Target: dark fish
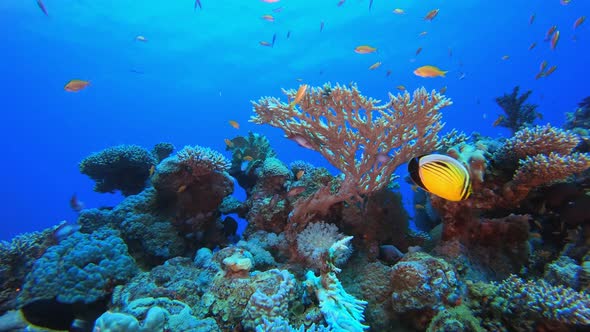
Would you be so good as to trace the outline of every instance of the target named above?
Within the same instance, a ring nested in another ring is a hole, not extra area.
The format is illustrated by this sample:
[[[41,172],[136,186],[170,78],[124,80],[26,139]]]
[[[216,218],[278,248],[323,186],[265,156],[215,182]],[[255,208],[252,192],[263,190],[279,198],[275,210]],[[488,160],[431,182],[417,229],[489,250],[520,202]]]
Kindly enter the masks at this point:
[[[37,3],[39,7],[46,16],[48,16],[48,13],[46,8],[43,2],[41,1],[43,0],[37,0]]]
[[[199,7],[197,8],[202,9],[202,6],[200,0],[195,0],[194,6],[194,10],[198,9],[196,8]]]
[[[399,249],[392,245],[381,245],[379,248],[379,259],[387,263],[388,264],[392,264],[392,265],[398,262],[404,255]]]
[[[238,224],[236,220],[230,216],[227,216],[223,221],[223,231],[225,236],[230,236],[235,235],[238,228]]]
[[[287,33],[286,38],[289,39],[291,34],[291,33],[290,29]]]
[[[84,209],[84,203],[78,200],[76,193],[75,195],[74,193],[70,199],[70,206],[75,212],[79,212]]]
[[[342,6],[344,4],[345,0],[340,0],[337,4],[338,7]]]
[[[371,10],[373,2],[373,0],[370,0],[369,5],[369,10]]]
[[[274,46],[276,39],[276,34],[277,33],[273,34],[272,43],[271,42],[271,47],[275,47]]]
[[[320,25],[320,32],[322,32],[324,27],[324,22],[322,21]]]

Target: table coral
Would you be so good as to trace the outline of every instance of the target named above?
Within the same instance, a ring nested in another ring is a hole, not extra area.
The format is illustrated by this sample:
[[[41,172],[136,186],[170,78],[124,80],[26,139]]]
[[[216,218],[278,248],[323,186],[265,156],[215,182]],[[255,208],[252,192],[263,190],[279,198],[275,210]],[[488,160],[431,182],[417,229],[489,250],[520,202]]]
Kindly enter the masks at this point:
[[[371,193],[387,186],[394,171],[398,166],[413,157],[434,151],[438,143],[438,133],[442,128],[440,109],[452,104],[449,100],[435,92],[429,93],[424,89],[418,89],[413,94],[413,99],[407,91],[402,95],[389,94],[389,101],[382,105],[377,105],[379,100],[363,96],[355,85],[349,87],[338,85],[307,89],[309,93],[305,94],[297,106],[284,103],[274,97],[265,97],[253,103],[255,115],[250,121],[259,124],[266,124],[283,129],[286,135],[318,152],[344,174],[344,180],[337,193],[331,194],[323,191],[317,195],[326,195],[324,205],[330,205],[363,194]],[[323,204],[314,197],[305,206],[294,212],[294,221],[313,211],[322,213],[326,209],[316,205]],[[289,98],[293,98],[296,92],[282,90]],[[330,93],[326,94],[325,89],[329,89]]]
[[[101,193],[114,192],[119,189],[123,195],[127,196],[136,194],[143,190],[150,175],[150,168],[158,163],[153,155],[145,149],[136,145],[119,145],[92,154],[81,161],[79,165],[80,172],[88,176],[96,182],[94,190]]]

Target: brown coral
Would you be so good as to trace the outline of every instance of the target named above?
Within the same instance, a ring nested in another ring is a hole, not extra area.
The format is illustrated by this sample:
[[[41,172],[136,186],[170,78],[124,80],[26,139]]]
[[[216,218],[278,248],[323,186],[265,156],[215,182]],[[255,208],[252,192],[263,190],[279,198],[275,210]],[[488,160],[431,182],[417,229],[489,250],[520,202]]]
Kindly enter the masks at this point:
[[[381,101],[363,96],[354,84],[349,88],[339,85],[333,87],[328,84],[321,88],[311,88],[299,103],[299,107],[284,103],[275,97],[265,97],[253,103],[256,115],[252,117],[251,121],[258,124],[266,124],[283,129],[288,136],[322,154],[332,165],[341,170],[344,175],[344,180],[338,191],[332,194],[333,198],[325,198],[329,204],[305,204],[316,206],[315,210],[326,210],[325,206],[374,192],[386,186],[396,168],[414,156],[434,151],[438,144],[438,133],[442,128],[440,109],[450,105],[451,101],[434,91],[430,94],[423,88],[415,90],[412,97],[407,91],[402,95],[389,94],[389,101],[382,105],[375,105]],[[293,216],[295,220],[305,218],[299,209]],[[282,90],[289,98],[293,98],[296,92]],[[308,201],[320,200],[319,195],[314,195]]]

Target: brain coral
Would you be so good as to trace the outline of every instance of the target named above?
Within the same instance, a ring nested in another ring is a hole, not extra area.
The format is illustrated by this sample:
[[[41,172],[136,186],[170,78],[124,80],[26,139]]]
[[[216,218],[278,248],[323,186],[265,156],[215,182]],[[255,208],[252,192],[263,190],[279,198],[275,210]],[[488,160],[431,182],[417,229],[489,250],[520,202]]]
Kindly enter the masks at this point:
[[[459,281],[453,268],[450,264],[440,258],[436,258],[425,253],[417,252],[405,255],[403,259],[393,266],[391,273],[391,282],[393,290],[392,297],[393,308],[395,312],[405,312],[415,309],[441,309],[445,303],[455,303],[459,298],[457,292],[459,288]]]
[[[96,182],[94,190],[102,193],[119,191],[126,196],[136,194],[140,192],[144,189],[146,182],[150,175],[150,168],[157,163],[156,160],[150,152],[140,146],[134,145],[119,145],[92,154],[80,162],[79,168],[82,173],[87,175]]]
[[[28,274],[18,299],[20,305],[25,305],[37,300],[56,298],[60,303],[74,303],[79,302],[90,303],[100,299],[110,293],[115,285],[124,283],[136,273],[137,269],[135,262],[128,254],[127,247],[115,231],[106,228],[91,234],[75,233],[57,245],[49,248],[42,257],[35,262],[32,272]]]

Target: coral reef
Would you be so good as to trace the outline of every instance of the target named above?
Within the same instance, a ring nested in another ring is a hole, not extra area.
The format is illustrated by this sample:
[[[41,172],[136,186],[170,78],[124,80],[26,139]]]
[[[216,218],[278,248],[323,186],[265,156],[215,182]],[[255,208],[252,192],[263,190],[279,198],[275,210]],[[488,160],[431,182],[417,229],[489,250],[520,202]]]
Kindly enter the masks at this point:
[[[0,313],[16,308],[16,300],[26,275],[30,273],[36,260],[40,258],[49,247],[58,243],[58,239],[55,235],[56,232],[67,225],[65,221],[53,227],[40,232],[35,232],[22,234],[15,237],[9,242],[0,240]]]
[[[0,330],[72,330],[160,332],[177,331],[551,331],[587,330],[590,325],[590,220],[586,209],[590,201],[590,155],[586,146],[588,101],[569,117],[565,130],[549,125],[532,127],[537,107],[526,103],[530,91],[519,97],[518,88],[497,100],[507,114],[498,123],[515,131],[509,139],[499,139],[454,131],[438,136],[443,125],[440,110],[452,103],[440,94],[419,89],[410,94],[389,95],[385,103],[362,95],[355,86],[326,85],[304,91],[282,90],[291,103],[267,96],[254,103],[254,122],[280,128],[299,145],[317,151],[341,173],[332,175],[329,170],[300,160],[288,165],[272,150],[269,139],[255,132],[225,140],[229,158],[205,146],[186,146],[175,153],[172,143],[158,143],[151,152],[136,146],[119,146],[91,155],[80,164],[81,170],[95,180],[97,192],[121,191],[126,197],[115,206],[79,210],[77,224],[62,223],[42,232],[20,235],[10,242],[0,241]],[[448,154],[468,169],[474,194],[464,200],[454,203],[420,190],[407,197],[393,172],[411,157],[434,152]],[[245,200],[233,195],[235,182],[245,190]],[[413,221],[405,207],[407,201],[414,203]]]
[[[81,161],[79,165],[80,172],[88,176],[96,182],[93,190],[103,193],[113,192],[120,190],[122,194],[126,196],[136,194],[143,190],[150,175],[150,168],[158,163],[151,153],[142,147],[135,145],[119,145],[92,154]]]

